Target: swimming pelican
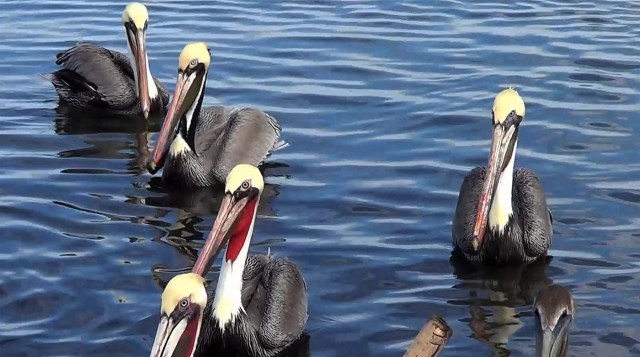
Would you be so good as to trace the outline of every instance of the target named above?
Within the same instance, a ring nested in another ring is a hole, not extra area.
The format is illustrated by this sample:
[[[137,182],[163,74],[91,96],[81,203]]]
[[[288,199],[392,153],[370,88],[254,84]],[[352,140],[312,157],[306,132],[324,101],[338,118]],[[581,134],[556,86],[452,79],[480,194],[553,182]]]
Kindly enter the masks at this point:
[[[160,82],[151,76],[146,49],[146,33],[148,22],[147,8],[141,3],[130,3],[125,8],[122,19],[131,56],[131,61],[124,54],[88,43],[81,43],[57,55],[56,64],[64,67],[46,76],[52,83],[62,101],[74,107],[102,109],[119,114],[143,114],[146,119],[150,113],[160,113],[170,100],[168,94]]]
[[[223,183],[232,168],[239,164],[259,165],[271,152],[287,145],[279,139],[281,128],[276,119],[260,110],[251,108],[240,109],[217,106],[202,108],[208,70],[210,63],[210,54],[206,44],[200,42],[186,45],[180,55],[177,84],[152,157],[147,166],[149,173],[154,174],[164,166],[162,178],[164,183],[170,186],[203,187],[212,186],[217,182]]]
[[[254,225],[258,203],[264,184],[261,174],[254,165],[238,165],[229,174],[221,207],[210,234],[193,268],[191,273],[177,275],[169,281],[162,295],[161,318],[151,353],[151,357],[190,357],[194,355],[214,355],[223,351],[227,353],[233,352],[243,356],[267,357],[275,355],[297,340],[301,336],[307,320],[307,304],[306,287],[302,276],[296,265],[286,260],[263,255],[247,256]],[[215,294],[206,292],[204,278],[217,254],[227,240],[229,241],[223,260]]]
[[[543,289],[539,292],[534,301],[534,311],[536,322],[536,357],[564,357],[567,353],[568,345],[569,327],[575,314],[575,310],[573,300],[568,290],[562,286],[554,284]]]
[[[462,184],[452,225],[452,234],[454,251],[462,254],[467,260],[477,263],[528,263],[545,254],[551,243],[552,237],[552,220],[550,212],[547,207],[545,195],[538,178],[533,172],[525,168],[514,170],[514,164],[519,126],[525,116],[525,105],[519,94],[510,88],[501,92],[496,96],[493,107],[493,138],[488,167],[477,167],[466,176]]]

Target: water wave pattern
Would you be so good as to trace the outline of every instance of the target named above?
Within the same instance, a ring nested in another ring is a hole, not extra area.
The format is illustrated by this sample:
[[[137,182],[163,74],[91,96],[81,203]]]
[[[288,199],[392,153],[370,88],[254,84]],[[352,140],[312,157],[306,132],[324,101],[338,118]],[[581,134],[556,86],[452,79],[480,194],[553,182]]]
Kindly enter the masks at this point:
[[[430,315],[441,314],[455,330],[445,355],[532,355],[535,341],[531,303],[536,288],[552,281],[567,286],[575,296],[578,314],[571,333],[572,356],[636,356],[640,354],[639,247],[640,170],[639,147],[640,7],[634,1],[536,1],[509,3],[494,1],[162,1],[147,1],[150,13],[148,44],[152,71],[169,89],[174,87],[179,52],[187,41],[207,41],[213,57],[204,103],[260,107],[277,117],[291,146],[271,157],[266,186],[251,250],[286,256],[300,264],[309,288],[311,352],[314,356],[399,356]],[[175,194],[158,187],[141,167],[147,143],[154,143],[160,120],[145,123],[115,118],[96,120],[58,110],[54,89],[37,74],[53,71],[55,54],[81,40],[95,42],[113,49],[126,50],[120,17],[125,2],[76,0],[0,1],[0,221],[3,245],[0,254],[0,347],[6,356],[147,356],[155,333],[161,289],[174,273],[188,269],[211,226],[218,202],[211,190]],[[467,170],[487,162],[492,98],[505,86],[517,87],[527,104],[527,116],[520,129],[516,165],[530,167],[541,177],[555,220],[551,264],[506,272],[502,278],[485,278],[455,270],[449,262],[451,221],[460,185]]]

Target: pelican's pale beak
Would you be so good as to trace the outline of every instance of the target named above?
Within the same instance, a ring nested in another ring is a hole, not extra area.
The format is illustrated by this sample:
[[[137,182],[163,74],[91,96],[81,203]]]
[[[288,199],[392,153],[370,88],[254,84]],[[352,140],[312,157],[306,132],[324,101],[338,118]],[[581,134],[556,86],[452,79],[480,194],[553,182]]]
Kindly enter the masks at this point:
[[[146,50],[146,23],[144,29],[139,29],[134,26],[126,26],[127,39],[134,59],[135,64],[134,73],[136,81],[138,97],[141,105],[141,109],[145,118],[148,118],[151,107],[151,99],[149,91],[149,81],[148,74],[150,73],[148,69],[148,58]]]
[[[218,214],[211,231],[200,254],[192,270],[193,273],[202,275],[204,276],[230,236],[230,231],[240,216],[252,219],[255,214],[255,210],[259,195],[259,190],[256,188],[251,188],[240,195],[227,192],[224,197]]]
[[[162,168],[168,149],[176,134],[181,120],[187,110],[192,107],[202,93],[201,89],[206,72],[201,70],[203,66],[194,70],[179,71],[176,86],[173,95],[172,100],[158,137],[151,161],[147,164],[147,168],[150,173],[154,174]]]
[[[474,249],[478,250],[483,240],[486,229],[490,207],[497,187],[497,183],[503,170],[504,170],[513,154],[513,150],[517,137],[518,125],[509,120],[504,122],[494,124],[492,143],[490,155],[483,187],[480,197],[475,218],[472,241]]]
[[[567,348],[569,327],[572,319],[570,315],[564,315],[553,328],[553,330],[549,329],[542,330],[539,316],[536,317],[537,326],[536,333],[536,357],[561,357]]]
[[[196,349],[201,323],[201,312],[197,304],[191,304],[189,309],[182,311],[177,310],[169,316],[162,314],[150,356],[155,357],[192,356]]]

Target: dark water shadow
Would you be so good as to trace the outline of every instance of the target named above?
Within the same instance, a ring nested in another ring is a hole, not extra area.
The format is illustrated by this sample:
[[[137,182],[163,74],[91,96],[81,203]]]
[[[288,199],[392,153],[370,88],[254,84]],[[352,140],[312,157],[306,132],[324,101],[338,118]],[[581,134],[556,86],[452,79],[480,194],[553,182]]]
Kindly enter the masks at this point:
[[[161,177],[152,177],[148,183],[147,191],[149,195],[142,197],[132,197],[126,202],[137,204],[150,206],[160,208],[172,208],[187,211],[194,215],[206,215],[217,214],[224,192],[224,185],[220,183],[214,186],[209,187],[191,188],[168,188],[163,185]],[[265,185],[261,194],[257,215],[271,217],[275,216],[275,212],[271,206],[271,202],[280,192],[278,184],[271,184],[265,181]],[[272,170],[285,170],[289,168],[287,164],[273,163],[266,163],[260,166],[260,170],[265,179],[269,176],[281,176],[272,173]]]
[[[493,356],[509,356],[511,352],[508,348],[509,338],[525,325],[520,316],[532,314],[529,308],[525,314],[519,314],[515,309],[523,306],[530,307],[536,295],[540,289],[552,283],[547,270],[553,258],[549,255],[529,265],[521,266],[495,267],[479,267],[469,264],[458,256],[452,255],[450,262],[454,270],[454,274],[459,281],[453,288],[464,292],[467,297],[448,301],[449,304],[469,307],[469,318],[461,320],[468,325],[471,331],[471,336],[490,348]]]
[[[161,178],[152,176],[147,189],[149,195],[142,197],[129,197],[125,201],[132,204],[149,206],[157,208],[153,219],[147,220],[147,224],[156,225],[167,233],[163,236],[158,238],[162,242],[171,246],[179,253],[188,259],[193,264],[197,258],[197,251],[204,243],[209,230],[201,231],[195,226],[203,223],[207,228],[211,227],[221,204],[225,191],[222,184],[210,187],[183,189],[169,189],[162,186]],[[272,202],[280,193],[280,185],[266,183],[261,194],[257,210],[257,217],[276,217],[276,212],[272,206]],[[155,275],[153,279],[157,281],[162,289],[172,276],[183,271],[168,268],[159,262],[153,266],[152,271],[156,273],[162,273],[162,278]],[[177,218],[174,223],[167,226],[166,222],[159,220],[177,209]],[[270,164],[261,166],[261,170],[265,176]],[[275,164],[280,168],[287,165]]]
[[[75,135],[109,133],[121,133],[158,132],[164,119],[162,115],[151,116],[147,119],[140,115],[135,116],[119,115],[90,108],[86,109],[79,109],[60,104],[55,109],[54,131],[59,135]]]
[[[161,115],[152,116],[147,119],[141,116],[116,115],[108,112],[104,112],[94,109],[83,109],[73,108],[62,104],[55,108],[54,130],[57,135],[88,135],[84,140],[90,146],[85,148],[66,150],[58,153],[58,157],[76,157],[121,158],[124,154],[119,151],[128,147],[126,141],[120,140],[106,140],[99,138],[94,138],[89,135],[97,134],[132,134],[135,148],[135,154],[126,164],[129,172],[139,175],[146,172],[146,162],[150,154],[148,134],[159,131],[163,120]],[[95,173],[90,168],[80,172],[75,171],[72,173]]]

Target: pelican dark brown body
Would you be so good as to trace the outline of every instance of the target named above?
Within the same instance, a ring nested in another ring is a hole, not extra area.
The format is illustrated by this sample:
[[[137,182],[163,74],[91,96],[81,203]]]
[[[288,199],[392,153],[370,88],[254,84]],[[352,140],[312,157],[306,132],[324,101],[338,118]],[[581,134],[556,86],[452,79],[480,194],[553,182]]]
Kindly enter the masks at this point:
[[[168,93],[159,81],[151,76],[146,49],[146,34],[148,15],[146,7],[139,3],[131,3],[124,9],[123,22],[131,55],[131,60],[124,54],[89,43],[80,43],[56,55],[56,64],[62,66],[62,68],[44,77],[51,81],[62,103],[75,108],[100,110],[123,115],[143,115],[147,117],[151,114],[158,114],[162,112],[169,101]]]
[[[552,219],[546,203],[546,197],[538,178],[533,172],[527,169],[514,170],[514,165],[519,126],[524,119],[525,109],[523,100],[515,90],[509,88],[499,93],[496,97],[493,108],[493,135],[488,167],[479,167],[472,170],[465,178],[462,184],[452,225],[452,237],[454,254],[460,255],[470,262],[482,264],[516,264],[529,263],[546,254],[552,239]]]

